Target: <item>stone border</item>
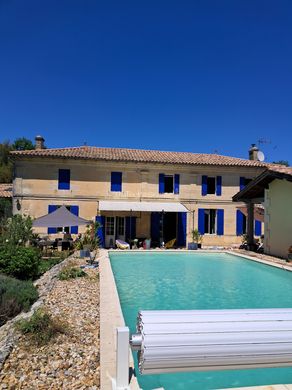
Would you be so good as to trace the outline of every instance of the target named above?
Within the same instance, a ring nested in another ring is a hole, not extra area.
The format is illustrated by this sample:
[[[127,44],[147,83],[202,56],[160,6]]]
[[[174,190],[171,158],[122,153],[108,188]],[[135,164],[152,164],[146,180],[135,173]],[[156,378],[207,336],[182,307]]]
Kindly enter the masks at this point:
[[[29,319],[34,313],[38,308],[44,304],[45,299],[54,286],[56,282],[59,271],[71,261],[77,257],[75,252],[73,254],[54,266],[44,274],[40,278],[33,283],[38,288],[38,292],[39,296],[38,300],[33,304],[28,312],[22,312],[12,319],[6,322],[0,329],[0,372],[7,358],[21,336],[20,333],[15,330],[15,323],[21,319]]]
[[[116,370],[116,328],[119,327],[125,326],[124,318],[122,312],[119,299],[107,249],[101,249],[99,255],[100,279],[100,388],[103,390],[112,390],[115,382]],[[133,376],[128,389],[135,390],[140,390],[136,377]],[[130,366],[134,367],[133,355],[129,347]]]
[[[125,325],[119,298],[117,291],[115,282],[109,259],[109,252],[138,253],[159,253],[163,252],[168,253],[188,253],[192,254],[197,253],[225,253],[261,263],[288,271],[292,271],[292,267],[281,263],[284,261],[275,262],[271,260],[243,254],[235,251],[214,249],[215,250],[202,249],[198,251],[182,250],[163,250],[159,249],[143,250],[106,250],[100,250],[100,332],[100,353],[101,359],[100,363],[101,375],[101,390],[112,390],[114,381],[116,366],[115,354],[116,350],[115,342],[116,338],[116,327]],[[292,384],[269,385],[247,387],[231,388],[234,390],[292,390]],[[139,390],[140,388],[136,377],[132,379],[129,389]],[[130,360],[133,367],[133,358],[130,350]]]

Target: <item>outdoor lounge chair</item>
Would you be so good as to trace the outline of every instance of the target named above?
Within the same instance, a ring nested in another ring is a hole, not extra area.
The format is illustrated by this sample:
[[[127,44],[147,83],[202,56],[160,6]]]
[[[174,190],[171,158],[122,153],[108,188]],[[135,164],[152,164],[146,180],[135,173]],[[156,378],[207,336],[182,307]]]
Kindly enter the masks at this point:
[[[115,242],[118,249],[130,249],[130,245],[126,242],[118,239],[119,240],[115,240],[117,241]]]
[[[175,238],[171,240],[166,243],[165,246],[166,249],[169,249],[173,248],[176,241],[176,238]]]

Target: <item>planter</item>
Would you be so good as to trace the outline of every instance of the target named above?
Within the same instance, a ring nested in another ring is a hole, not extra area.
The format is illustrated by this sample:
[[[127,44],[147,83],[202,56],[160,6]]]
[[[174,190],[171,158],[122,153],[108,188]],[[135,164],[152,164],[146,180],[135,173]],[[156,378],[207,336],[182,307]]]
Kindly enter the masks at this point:
[[[198,248],[198,244],[196,243],[188,243],[188,250],[197,250]]]

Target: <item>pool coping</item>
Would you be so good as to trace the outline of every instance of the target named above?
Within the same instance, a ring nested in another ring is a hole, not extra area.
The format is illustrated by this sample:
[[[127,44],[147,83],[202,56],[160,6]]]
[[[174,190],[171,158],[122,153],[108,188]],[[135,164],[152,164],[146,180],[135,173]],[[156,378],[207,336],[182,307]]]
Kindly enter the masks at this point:
[[[100,249],[99,257],[100,279],[100,388],[103,390],[112,390],[114,385],[116,374],[116,328],[119,327],[125,326],[124,319],[116,286],[110,262],[108,251],[104,249]],[[140,390],[137,379],[133,376],[130,384],[128,388],[132,390]],[[134,368],[134,364],[132,352],[129,347],[130,366]]]
[[[182,250],[163,250],[159,249],[145,250],[112,250],[100,249],[99,259],[100,275],[100,372],[100,388],[103,390],[112,390],[116,373],[116,327],[125,326],[125,323],[117,290],[109,258],[109,253],[159,253],[163,252],[168,253],[225,253],[268,265],[289,271],[292,271],[292,267],[287,265],[266,260],[229,250],[203,250],[198,251]],[[234,390],[292,390],[292,384],[280,384],[276,385],[271,385],[231,388]],[[133,390],[141,390],[138,383],[137,378],[133,376],[128,389]],[[130,349],[130,367],[134,366],[132,351]]]

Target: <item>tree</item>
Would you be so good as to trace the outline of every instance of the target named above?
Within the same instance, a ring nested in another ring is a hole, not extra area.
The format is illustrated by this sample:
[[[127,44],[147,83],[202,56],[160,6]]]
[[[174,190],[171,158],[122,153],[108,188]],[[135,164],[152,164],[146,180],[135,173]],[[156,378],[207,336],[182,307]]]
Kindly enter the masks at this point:
[[[289,162],[286,160],[278,160],[280,161],[275,161],[273,162],[274,164],[283,165],[288,167],[289,166]]]
[[[20,138],[17,138],[12,145],[12,150],[16,150],[20,151],[25,150],[31,150],[35,149],[35,147],[31,140],[28,139],[24,137]]]
[[[29,150],[34,149],[34,145],[33,145],[32,141],[24,137],[15,140],[13,144],[8,141],[3,141],[0,145],[0,183],[11,183],[13,176],[12,172],[13,170],[13,164],[9,159],[9,155],[10,151],[15,150]]]

